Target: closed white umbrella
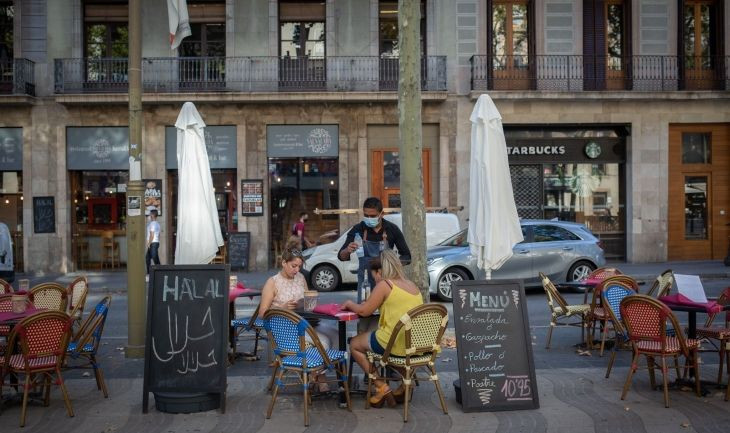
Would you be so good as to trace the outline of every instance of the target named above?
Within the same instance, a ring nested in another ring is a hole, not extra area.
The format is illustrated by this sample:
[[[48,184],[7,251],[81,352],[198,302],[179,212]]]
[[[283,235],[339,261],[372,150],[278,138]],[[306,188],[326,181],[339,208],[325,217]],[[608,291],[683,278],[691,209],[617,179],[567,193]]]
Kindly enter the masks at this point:
[[[193,103],[185,102],[175,124],[177,132],[178,191],[177,234],[175,257],[175,264],[207,264],[214,258],[219,248],[224,243],[220,227],[209,163],[205,144],[204,133],[205,124]]]
[[[484,269],[487,279],[491,279],[491,271],[498,269],[511,257],[513,246],[522,241],[523,237],[513,195],[506,145],[500,114],[491,98],[484,94],[479,97],[470,118],[472,123],[471,140],[469,221],[468,239],[471,253],[476,257],[479,268]]]

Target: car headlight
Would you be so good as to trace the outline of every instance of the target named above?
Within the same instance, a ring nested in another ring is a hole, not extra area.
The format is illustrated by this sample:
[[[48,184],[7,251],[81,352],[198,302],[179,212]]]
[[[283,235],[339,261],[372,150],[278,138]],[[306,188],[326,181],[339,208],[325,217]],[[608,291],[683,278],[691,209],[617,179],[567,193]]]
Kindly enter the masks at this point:
[[[428,258],[426,262],[427,267],[439,261],[443,260],[443,258],[441,257],[431,257],[433,258]]]

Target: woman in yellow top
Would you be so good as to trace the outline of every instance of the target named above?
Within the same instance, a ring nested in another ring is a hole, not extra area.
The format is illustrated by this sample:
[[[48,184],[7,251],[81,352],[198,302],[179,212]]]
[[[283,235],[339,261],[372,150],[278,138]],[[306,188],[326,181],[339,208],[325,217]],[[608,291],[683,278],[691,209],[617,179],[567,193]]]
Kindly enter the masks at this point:
[[[386,249],[376,258],[370,262],[370,269],[377,284],[369,298],[359,305],[349,300],[342,305],[342,309],[352,311],[363,317],[370,316],[375,310],[380,309],[380,317],[377,331],[362,333],[353,338],[350,343],[352,357],[365,372],[371,372],[371,366],[365,354],[368,350],[382,355],[391,337],[392,332],[399,320],[406,312],[423,303],[422,295],[416,285],[405,278],[400,260],[392,250]],[[379,408],[385,400],[389,406],[394,406],[397,399],[403,398],[403,386],[392,392],[386,381],[376,379],[375,384],[376,393],[371,397],[370,404]],[[405,356],[405,343],[404,334],[400,333],[390,352],[397,356]]]

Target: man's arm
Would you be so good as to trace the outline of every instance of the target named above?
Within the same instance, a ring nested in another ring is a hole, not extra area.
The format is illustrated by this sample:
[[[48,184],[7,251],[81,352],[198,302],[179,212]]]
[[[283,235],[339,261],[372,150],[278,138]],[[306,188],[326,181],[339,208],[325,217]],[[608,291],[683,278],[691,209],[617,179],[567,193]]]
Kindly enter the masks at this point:
[[[354,226],[348,233],[346,237],[345,241],[342,246],[337,255],[340,261],[349,261],[351,254],[352,250],[349,249],[349,247],[354,241],[355,232],[357,231],[357,226]]]
[[[399,254],[400,259],[402,264],[406,265],[410,263],[411,259],[411,253],[407,244],[404,236],[401,230],[394,224],[393,224],[391,232],[393,233],[394,242]]]

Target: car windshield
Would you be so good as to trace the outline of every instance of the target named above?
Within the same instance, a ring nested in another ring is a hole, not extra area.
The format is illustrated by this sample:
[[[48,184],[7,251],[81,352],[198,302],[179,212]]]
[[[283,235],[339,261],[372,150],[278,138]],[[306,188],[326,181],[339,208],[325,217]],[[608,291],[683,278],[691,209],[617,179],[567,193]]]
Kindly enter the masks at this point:
[[[468,246],[468,242],[467,238],[468,228],[455,234],[438,244],[438,245],[443,246],[463,247]]]

